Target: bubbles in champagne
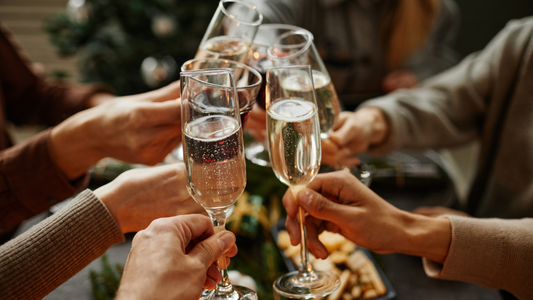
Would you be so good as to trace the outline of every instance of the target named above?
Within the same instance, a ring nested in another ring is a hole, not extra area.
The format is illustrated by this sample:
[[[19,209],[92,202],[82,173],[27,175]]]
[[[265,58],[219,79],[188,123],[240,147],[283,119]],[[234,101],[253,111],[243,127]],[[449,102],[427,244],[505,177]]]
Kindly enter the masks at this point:
[[[216,209],[228,207],[234,203],[244,190],[246,183],[246,176],[244,154],[242,144],[242,132],[238,121],[229,117],[220,115],[201,117],[185,125],[184,133],[184,155],[187,173],[188,189],[193,198],[204,207],[208,209]]]
[[[329,76],[317,70],[312,70],[313,82],[316,94],[321,133],[322,138],[326,138],[333,127],[337,116],[340,112],[340,106],[337,94]],[[286,77],[282,82],[282,87],[288,91],[288,97],[301,97],[303,92],[308,92],[311,90],[311,86],[307,80],[302,76],[298,74],[293,74]]]
[[[318,119],[316,106],[312,103],[301,99],[282,99],[274,103],[267,111],[267,122],[270,153],[270,158],[274,172],[279,179],[284,183],[290,186],[296,186],[305,185],[311,181],[316,175],[320,166],[321,149],[320,148]]]
[[[239,38],[232,38],[225,36],[218,36],[220,37],[215,37],[208,40],[201,46],[196,55],[195,58],[213,58],[226,59],[235,61],[243,63],[248,53],[249,45],[250,44]]]

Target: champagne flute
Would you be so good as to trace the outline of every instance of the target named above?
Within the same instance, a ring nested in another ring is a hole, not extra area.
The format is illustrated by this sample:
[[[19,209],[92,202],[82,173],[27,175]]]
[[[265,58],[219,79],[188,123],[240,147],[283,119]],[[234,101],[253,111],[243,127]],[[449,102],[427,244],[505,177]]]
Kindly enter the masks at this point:
[[[298,30],[284,33],[277,37],[270,46],[267,52],[274,66],[307,65],[311,66],[318,107],[322,142],[327,142],[337,121],[341,108],[337,94],[328,72],[313,42],[313,37],[307,30]],[[361,163],[357,166],[348,166],[353,174],[357,176],[364,184],[369,185],[371,178],[371,170],[365,163]],[[334,171],[347,166],[338,165],[341,162],[332,162],[336,165],[331,165],[323,164],[320,172]]]
[[[195,201],[205,208],[212,220],[216,233],[224,229],[226,216],[232,206],[243,192],[246,185],[246,171],[243,147],[243,139],[233,69],[211,69],[181,72],[182,127],[187,186],[188,191]],[[218,300],[257,299],[257,295],[252,290],[242,287],[230,285],[226,268],[226,259],[223,255],[217,262],[223,278],[207,299],[212,300]]]
[[[303,28],[286,24],[261,24],[258,28],[258,30],[252,44],[250,54],[248,58],[247,64],[258,70],[263,78],[263,81],[256,102],[259,107],[265,110],[265,104],[266,70],[273,67],[272,62],[269,58],[267,53],[268,49],[278,36],[289,31],[305,31],[311,36],[313,35]],[[269,159],[269,154],[266,145],[267,142],[265,138],[264,140],[257,140],[245,146],[245,155],[248,160],[255,164],[263,166],[271,166]]]
[[[241,124],[243,125],[249,112],[252,108],[255,102],[262,85],[262,80],[260,73],[256,70],[242,63],[221,59],[206,58],[202,59],[192,59],[185,62],[181,67],[181,71],[185,71],[203,69],[208,69],[229,68],[234,69],[241,119]],[[183,161],[183,150],[181,145],[174,149],[171,153],[172,158],[177,161]]]
[[[255,6],[247,3],[236,0],[221,0],[215,13],[201,42],[195,58],[221,58],[244,63],[256,33],[258,27],[261,23],[263,18]]]
[[[295,198],[298,192],[314,179],[320,168],[321,153],[320,130],[315,92],[310,65],[273,68],[267,70],[266,106],[267,110],[267,130],[270,159],[273,170],[278,179],[289,187]],[[300,206],[299,216],[301,235],[301,261],[298,271],[291,272],[281,276],[274,283],[273,287],[280,295],[290,298],[311,298],[325,296],[336,290],[340,285],[340,279],[333,273],[313,270],[309,260],[305,227],[305,213]]]

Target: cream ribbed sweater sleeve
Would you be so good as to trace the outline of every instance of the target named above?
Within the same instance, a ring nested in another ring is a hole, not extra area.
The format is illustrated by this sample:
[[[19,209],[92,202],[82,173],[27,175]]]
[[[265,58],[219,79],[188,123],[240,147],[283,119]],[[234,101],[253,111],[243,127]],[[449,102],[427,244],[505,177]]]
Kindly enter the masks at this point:
[[[436,278],[469,282],[488,287],[506,290],[520,299],[532,299],[533,295],[533,239],[533,219],[506,220],[500,219],[481,219],[451,216],[446,216],[451,220],[452,234],[452,239],[448,255],[443,265],[424,259],[424,267],[427,275]]]
[[[91,191],[85,190],[65,207],[52,216],[44,220],[13,240],[0,247],[0,299],[41,299],[105,252],[111,245],[125,241],[119,226],[105,206]]]

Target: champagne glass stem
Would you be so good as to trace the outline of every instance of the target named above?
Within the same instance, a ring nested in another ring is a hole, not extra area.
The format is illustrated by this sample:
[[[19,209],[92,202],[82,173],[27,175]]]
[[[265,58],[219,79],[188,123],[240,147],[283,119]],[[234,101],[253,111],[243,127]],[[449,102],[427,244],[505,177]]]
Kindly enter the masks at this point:
[[[305,223],[305,211],[299,206],[299,220],[301,237],[300,248],[300,256],[301,260],[299,268],[299,275],[301,281],[306,281],[314,279],[314,273],[311,265],[309,261],[309,254],[307,245],[307,241]],[[297,195],[299,191],[306,187],[304,186],[291,186],[290,188],[293,195],[294,199],[297,199]]]
[[[233,287],[230,282],[228,277],[226,261],[226,257],[227,256],[223,255],[218,258],[218,267],[221,274],[222,278],[221,282],[217,284],[216,289],[216,293],[224,295],[226,294],[233,293],[234,291]],[[210,216],[212,220],[215,232],[217,233],[221,231],[225,230],[226,215],[226,211],[218,211],[214,212],[210,212]]]
[[[309,255],[308,251],[306,234],[305,221],[305,212],[300,206],[299,208],[299,217],[301,237],[301,245],[300,252],[301,262],[299,267],[299,271],[302,275],[306,274],[311,275],[312,273],[312,267],[309,261]]]

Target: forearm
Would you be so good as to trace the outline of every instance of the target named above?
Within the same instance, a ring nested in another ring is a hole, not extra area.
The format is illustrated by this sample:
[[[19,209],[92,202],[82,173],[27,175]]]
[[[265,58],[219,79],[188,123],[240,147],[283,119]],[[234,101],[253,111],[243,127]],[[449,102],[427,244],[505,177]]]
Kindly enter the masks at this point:
[[[365,107],[355,112],[354,117],[360,119],[361,122],[368,124],[367,129],[366,136],[367,134],[370,147],[374,147],[384,143],[387,139],[389,135],[390,129],[390,125],[388,120],[386,116],[383,111],[379,108],[373,107]]]
[[[1,151],[0,156],[0,226],[7,230],[19,224],[23,221],[46,210],[51,206],[71,196],[87,185],[87,177],[73,183],[66,177],[64,173],[55,163],[50,155],[49,146],[51,130],[45,130],[25,142]]]
[[[533,279],[533,260],[530,255],[533,248],[533,219],[529,218],[516,220],[490,219],[483,219],[452,216],[447,216],[451,222],[452,238],[449,253],[444,264],[435,264],[428,260],[424,260],[425,271],[429,276],[442,279],[465,281],[493,288],[507,290],[520,299],[529,299],[533,293],[533,288],[530,283]]]
[[[101,159],[104,158],[102,151],[97,147],[96,138],[92,133],[92,112],[84,111],[66,120],[54,128],[52,130],[50,137],[50,154],[54,162],[63,172],[69,180],[75,180],[84,174]]]
[[[124,241],[124,237],[116,223],[105,207],[89,190],[81,194],[64,208],[57,213],[38,224],[20,236],[0,247],[0,289],[3,299],[41,299],[106,251],[112,245]]]
[[[406,212],[403,216],[405,226],[402,227],[404,239],[397,242],[398,249],[394,252],[423,257],[439,263],[444,263],[448,254],[450,246],[452,234],[450,220],[447,218],[434,218],[408,213]]]

